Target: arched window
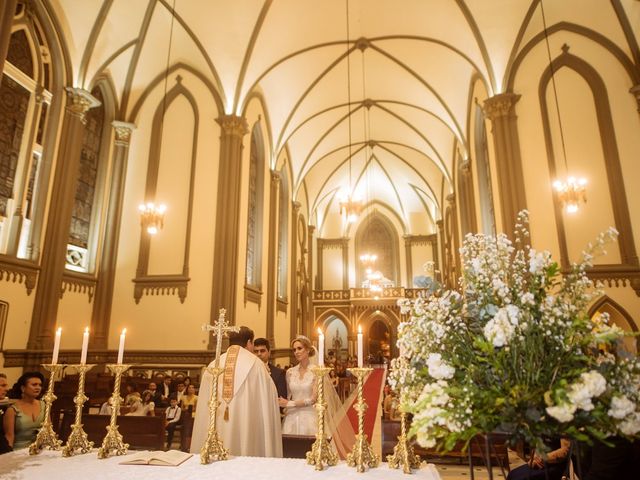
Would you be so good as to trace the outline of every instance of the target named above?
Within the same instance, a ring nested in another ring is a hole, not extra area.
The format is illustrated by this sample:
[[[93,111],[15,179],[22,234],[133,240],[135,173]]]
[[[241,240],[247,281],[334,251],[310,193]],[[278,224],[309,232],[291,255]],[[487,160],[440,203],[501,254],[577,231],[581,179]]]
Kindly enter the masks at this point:
[[[263,215],[264,178],[265,162],[264,148],[259,124],[255,124],[251,136],[249,174],[247,232],[245,283],[247,287],[252,287],[257,290],[261,290],[261,282]]]
[[[357,266],[356,271],[357,286],[361,286],[366,279],[364,270],[359,264],[359,260],[360,256],[366,253],[375,254],[377,258],[374,269],[380,272],[387,279],[391,280],[395,285],[399,285],[399,258],[398,237],[392,223],[384,216],[376,212],[374,212],[364,219],[360,225],[356,234],[355,244],[356,262]]]
[[[14,21],[7,57],[0,82],[0,253],[10,256],[34,260],[38,258],[37,246],[39,242],[34,236],[35,221],[40,226],[44,214],[49,167],[42,160],[52,95],[51,90],[52,73],[50,67],[51,57],[45,37],[36,15],[27,15],[23,6],[19,5]]]
[[[277,298],[283,301],[287,299],[288,250],[289,212],[289,185],[286,167],[284,165],[280,172],[279,207],[279,213],[278,217],[279,221],[278,232],[278,258],[277,281]]]
[[[100,88],[96,86],[91,93],[102,104],[89,110],[86,114],[85,133],[81,150],[80,167],[67,247],[66,264],[66,269],[83,272],[88,272],[92,263],[91,258],[95,258],[96,252],[90,250],[93,233],[93,220],[96,216],[96,205],[99,201],[99,196],[103,189],[101,185],[103,181],[101,151],[105,121],[104,97]]]

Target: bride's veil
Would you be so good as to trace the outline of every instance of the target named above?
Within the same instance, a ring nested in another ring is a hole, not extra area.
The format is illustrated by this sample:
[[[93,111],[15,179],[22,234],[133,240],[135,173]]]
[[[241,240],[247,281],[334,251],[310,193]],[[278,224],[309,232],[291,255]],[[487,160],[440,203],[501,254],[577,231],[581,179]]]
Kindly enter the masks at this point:
[[[347,415],[347,409],[350,404],[350,402],[345,406],[338,395],[328,375],[324,375],[323,380],[324,399],[327,406],[325,412],[325,430],[331,438],[331,442],[341,459],[345,459],[347,455],[354,446],[356,438],[352,425]],[[317,361],[318,355],[312,355],[309,360],[311,365],[318,365]],[[313,349],[317,354],[317,350],[314,345]]]

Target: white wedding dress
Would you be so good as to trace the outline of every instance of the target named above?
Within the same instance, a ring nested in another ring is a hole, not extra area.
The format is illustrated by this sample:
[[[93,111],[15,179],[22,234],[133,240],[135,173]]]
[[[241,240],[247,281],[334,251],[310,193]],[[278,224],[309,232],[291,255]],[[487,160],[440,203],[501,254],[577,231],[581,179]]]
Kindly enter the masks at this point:
[[[295,401],[305,401],[306,406],[296,407],[287,407],[282,429],[282,434],[297,435],[307,435],[312,436],[317,433],[317,429],[316,412],[314,406],[316,394],[315,389],[315,378],[312,372],[308,368],[301,379],[299,365],[288,369],[286,377],[289,395],[289,399]]]

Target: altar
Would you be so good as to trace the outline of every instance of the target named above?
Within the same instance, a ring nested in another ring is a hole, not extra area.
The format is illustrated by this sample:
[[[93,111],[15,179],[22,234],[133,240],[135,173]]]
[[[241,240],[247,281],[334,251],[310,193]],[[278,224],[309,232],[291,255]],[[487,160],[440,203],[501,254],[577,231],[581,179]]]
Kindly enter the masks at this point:
[[[58,452],[46,451],[31,457],[26,449],[0,456],[0,478],[7,480],[34,480],[38,479],[55,480],[122,480],[126,479],[147,480],[191,480],[205,478],[244,480],[263,480],[278,478],[302,479],[311,477],[320,479],[353,480],[394,479],[439,480],[440,476],[434,465],[424,463],[421,469],[414,471],[414,476],[407,476],[400,470],[389,469],[386,462],[364,473],[357,473],[355,469],[347,466],[345,462],[318,472],[303,459],[288,459],[245,457],[233,457],[228,460],[207,465],[201,465],[199,455],[195,455],[178,467],[129,465],[119,465],[127,457],[123,456],[99,460],[94,452],[88,454],[65,458]]]

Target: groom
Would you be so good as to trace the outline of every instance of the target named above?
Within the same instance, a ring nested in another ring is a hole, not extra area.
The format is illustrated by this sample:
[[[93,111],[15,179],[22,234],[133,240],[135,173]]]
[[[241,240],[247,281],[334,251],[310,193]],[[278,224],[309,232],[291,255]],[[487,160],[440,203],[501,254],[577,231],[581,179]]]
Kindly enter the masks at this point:
[[[224,446],[233,456],[282,457],[282,442],[280,418],[276,388],[267,370],[261,360],[253,354],[254,331],[244,326],[237,332],[229,332],[229,347],[225,354],[221,355],[219,366],[224,369],[218,382],[219,390],[220,406],[217,413],[217,429]],[[209,412],[208,403],[210,394],[212,375],[206,371],[202,377],[199,394],[199,402],[202,406],[196,410],[191,446],[191,453],[199,453],[206,439],[209,422]],[[210,367],[215,366],[212,361]]]

